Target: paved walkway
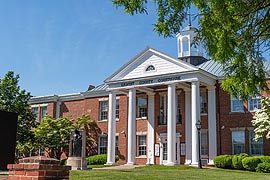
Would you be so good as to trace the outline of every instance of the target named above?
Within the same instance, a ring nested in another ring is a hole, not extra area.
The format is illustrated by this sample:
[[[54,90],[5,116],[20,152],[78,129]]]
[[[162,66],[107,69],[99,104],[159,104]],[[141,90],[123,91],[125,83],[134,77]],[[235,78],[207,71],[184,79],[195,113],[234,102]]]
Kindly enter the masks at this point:
[[[118,166],[114,166],[99,168],[93,168],[93,170],[97,170],[112,169],[133,169],[133,168],[145,166],[146,165],[120,165]]]

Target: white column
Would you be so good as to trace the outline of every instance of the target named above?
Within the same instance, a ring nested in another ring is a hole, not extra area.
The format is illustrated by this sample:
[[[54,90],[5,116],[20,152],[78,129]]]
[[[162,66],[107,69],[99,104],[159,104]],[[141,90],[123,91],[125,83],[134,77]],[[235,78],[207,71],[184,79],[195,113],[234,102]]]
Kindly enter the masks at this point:
[[[212,165],[214,164],[213,160],[217,155],[217,138],[216,121],[216,98],[215,87],[209,87],[208,90],[208,127],[209,145],[209,164]]]
[[[128,145],[127,164],[125,165],[134,165],[135,163],[136,142],[136,90],[134,89],[130,89],[129,91],[129,95],[128,114]]]
[[[185,163],[186,165],[190,165],[191,164],[191,160],[192,154],[191,155],[192,143],[192,139],[191,122],[191,94],[190,89],[186,89],[188,90],[185,90],[185,136],[186,152],[186,156]]]
[[[147,163],[145,164],[154,164],[154,140],[155,136],[154,129],[155,125],[154,116],[154,93],[149,93],[148,96],[148,124],[147,145],[148,152],[147,155]]]
[[[110,92],[109,95],[109,106],[108,123],[108,137],[107,154],[107,160],[106,164],[111,165],[115,163],[115,138],[116,124],[115,120],[116,102],[116,96],[114,92]]]
[[[192,160],[191,164],[193,165],[197,165],[198,163],[198,132],[196,127],[196,123],[199,119],[200,121],[200,93],[199,82],[192,82],[192,86],[191,91],[192,89],[191,95],[192,93],[191,100],[192,101],[191,104],[192,104],[191,109],[191,122],[192,140]]]
[[[168,116],[167,135],[168,154],[167,164],[165,165],[175,165],[176,155],[176,106],[175,108],[176,103],[175,98],[176,98],[175,93],[175,84],[172,84],[168,85],[168,113],[167,118]]]

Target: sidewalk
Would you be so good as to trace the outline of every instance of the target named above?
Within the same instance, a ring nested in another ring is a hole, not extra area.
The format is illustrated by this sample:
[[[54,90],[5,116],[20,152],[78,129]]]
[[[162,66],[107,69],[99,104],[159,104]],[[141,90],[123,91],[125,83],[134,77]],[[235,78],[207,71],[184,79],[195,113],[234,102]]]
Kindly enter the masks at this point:
[[[104,170],[108,169],[111,170],[116,169],[114,170],[119,169],[133,169],[137,167],[141,167],[146,165],[120,165],[118,166],[105,167],[101,168],[93,168],[93,170]]]

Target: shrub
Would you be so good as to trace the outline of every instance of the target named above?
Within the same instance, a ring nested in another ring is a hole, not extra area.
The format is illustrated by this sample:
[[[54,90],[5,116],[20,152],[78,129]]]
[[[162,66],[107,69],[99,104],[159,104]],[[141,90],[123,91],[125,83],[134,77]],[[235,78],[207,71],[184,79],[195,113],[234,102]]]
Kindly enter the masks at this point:
[[[106,164],[107,160],[107,154],[100,154],[98,155],[90,156],[86,158],[86,159],[88,163],[88,165],[101,165]],[[116,163],[119,159],[119,157],[117,156],[115,156],[115,161]]]
[[[256,168],[256,172],[265,173],[270,173],[270,163],[268,162],[264,162],[259,164],[258,165]]]
[[[248,170],[251,171],[255,171],[255,169],[261,161],[260,157],[253,156],[255,157],[247,157],[242,160],[243,167]]]
[[[214,165],[219,168],[232,168],[232,155],[219,155],[221,156],[216,156],[214,159]]]
[[[270,163],[270,156],[260,156],[261,162],[265,162]]]
[[[232,158],[232,167],[236,169],[240,169],[238,170],[244,169],[243,165],[242,164],[242,160],[247,157],[249,157],[249,155],[245,153],[242,153],[238,155],[234,155]]]

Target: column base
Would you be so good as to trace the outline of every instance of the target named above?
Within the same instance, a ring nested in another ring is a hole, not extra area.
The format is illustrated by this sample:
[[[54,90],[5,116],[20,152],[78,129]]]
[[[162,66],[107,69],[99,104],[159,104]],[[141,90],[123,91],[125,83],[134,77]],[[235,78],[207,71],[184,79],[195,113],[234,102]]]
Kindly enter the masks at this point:
[[[185,165],[191,165],[191,160],[185,160],[184,166]]]
[[[107,163],[103,165],[115,165],[115,162],[105,162]]]
[[[136,164],[133,162],[128,162],[124,165],[127,166],[132,166]]]
[[[209,160],[209,163],[208,161],[207,165],[214,166],[214,161],[213,160]]]
[[[175,166],[177,164],[174,162],[168,162],[164,165],[169,166]]]

